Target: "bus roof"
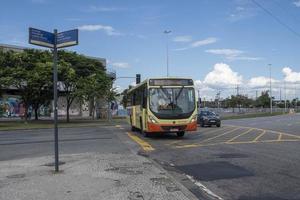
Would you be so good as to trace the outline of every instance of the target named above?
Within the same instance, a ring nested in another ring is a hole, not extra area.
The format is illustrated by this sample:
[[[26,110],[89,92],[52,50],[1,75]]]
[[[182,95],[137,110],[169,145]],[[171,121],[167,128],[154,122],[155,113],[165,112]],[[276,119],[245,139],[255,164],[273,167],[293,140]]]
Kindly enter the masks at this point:
[[[138,88],[146,83],[151,79],[151,80],[155,79],[153,80],[159,80],[166,79],[164,80],[173,79],[177,79],[188,80],[192,80],[192,78],[182,77],[153,77],[155,78],[150,78],[146,79],[137,85],[128,90],[128,94],[129,93]]]

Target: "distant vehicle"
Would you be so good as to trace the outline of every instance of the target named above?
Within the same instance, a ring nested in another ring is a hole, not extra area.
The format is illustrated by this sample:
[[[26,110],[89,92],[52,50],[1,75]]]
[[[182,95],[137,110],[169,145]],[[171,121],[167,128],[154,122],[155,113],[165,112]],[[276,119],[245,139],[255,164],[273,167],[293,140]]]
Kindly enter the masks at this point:
[[[219,115],[215,114],[214,112],[208,111],[202,111],[198,114],[198,118],[197,123],[201,125],[201,127],[203,127],[207,125],[209,126],[213,125],[217,125],[215,126],[220,127],[221,125],[221,121]]]
[[[192,79],[184,78],[151,78],[144,81],[128,91],[127,96],[127,100],[128,120],[132,130],[140,130],[142,134],[146,137],[154,133],[160,133],[171,132],[176,133],[178,137],[183,137],[186,131],[193,131],[197,130],[197,106],[195,94],[194,84]]]

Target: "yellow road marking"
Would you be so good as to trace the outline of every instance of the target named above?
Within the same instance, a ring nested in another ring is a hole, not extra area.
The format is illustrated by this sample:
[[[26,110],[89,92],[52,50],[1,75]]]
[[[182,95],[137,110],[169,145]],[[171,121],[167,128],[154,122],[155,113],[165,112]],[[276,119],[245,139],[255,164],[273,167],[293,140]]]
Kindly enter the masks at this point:
[[[225,142],[228,143],[229,143],[233,141],[239,137],[245,135],[254,129],[250,129],[234,137],[227,141]]]
[[[282,133],[284,136],[288,136],[298,138],[296,139],[300,139],[300,136],[286,133]]]
[[[227,131],[222,134],[212,137],[202,141],[201,143],[206,142],[211,140],[222,136],[233,132],[241,128],[235,128],[229,131]]]
[[[263,130],[261,134],[257,136],[254,140],[251,141],[255,142],[259,140],[257,139],[260,139],[266,132],[266,130]]]
[[[116,128],[120,128],[122,126],[118,125],[115,125]]]
[[[151,151],[155,150],[149,143],[143,140],[139,137],[129,132],[127,132],[127,135],[133,140],[141,146],[144,151]]]
[[[225,132],[222,134],[209,138],[200,142],[201,143],[196,143],[192,144],[182,145],[176,146],[176,148],[187,147],[194,147],[205,146],[209,146],[206,144],[203,145],[203,142],[209,141],[213,139],[217,138],[229,133],[234,132],[234,131],[239,129],[240,128],[236,128],[234,129],[233,129],[229,131]],[[220,143],[215,143],[218,144]]]
[[[300,140],[263,140],[259,141],[247,141],[231,142],[227,144],[247,144],[262,143],[269,143],[284,142],[295,142],[300,141]]]
[[[196,144],[186,145],[178,146],[174,147],[179,149],[182,148],[190,148],[199,147],[212,146],[225,144],[226,145],[243,144],[249,144],[266,143],[270,143],[287,142],[300,142],[300,140],[296,139],[296,140],[289,139],[285,139],[286,140],[270,140],[254,141],[255,140],[249,141],[245,141],[229,142],[231,143],[225,142],[214,143],[204,144]]]
[[[300,139],[300,136],[298,135],[291,134],[283,132],[271,130],[269,129],[264,129],[251,127],[241,126],[229,125],[225,125],[223,126],[234,127],[245,128],[249,128],[249,129],[251,128],[255,130],[266,131],[272,133],[279,134],[283,134],[283,136],[286,136],[295,137],[299,139]]]
[[[201,133],[202,135],[210,134],[218,131],[222,131],[223,130],[224,131],[224,129],[221,128],[216,128],[216,129],[210,130],[206,132]],[[226,131],[228,129],[228,127],[225,128]],[[230,128],[230,127],[229,127]]]
[[[280,141],[282,139],[282,135],[284,134],[280,133],[278,137],[277,141]]]

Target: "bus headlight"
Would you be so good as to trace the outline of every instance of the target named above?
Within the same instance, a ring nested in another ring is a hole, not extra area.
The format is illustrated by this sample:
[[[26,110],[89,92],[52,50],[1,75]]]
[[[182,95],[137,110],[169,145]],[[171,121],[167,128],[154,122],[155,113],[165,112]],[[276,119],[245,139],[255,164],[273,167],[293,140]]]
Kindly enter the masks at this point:
[[[159,123],[154,119],[155,118],[149,115],[148,118],[150,122],[155,123]]]
[[[191,123],[195,122],[197,119],[197,115],[194,115],[191,120]]]

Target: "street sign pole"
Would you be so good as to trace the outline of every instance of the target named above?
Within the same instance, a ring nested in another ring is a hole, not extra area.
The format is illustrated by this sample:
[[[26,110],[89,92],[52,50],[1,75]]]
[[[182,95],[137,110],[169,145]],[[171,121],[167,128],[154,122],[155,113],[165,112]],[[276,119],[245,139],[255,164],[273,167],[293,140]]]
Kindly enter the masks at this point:
[[[58,142],[58,126],[57,121],[58,116],[57,99],[57,60],[57,29],[54,29],[54,39],[53,58],[53,73],[54,91],[54,131],[55,149],[55,171],[58,172],[59,170],[59,161]]]
[[[58,33],[56,28],[53,33],[33,28],[29,28],[29,43],[35,45],[41,46],[53,49],[53,76],[54,104],[54,140],[55,162],[55,171],[58,172],[59,170],[59,158],[58,135],[58,108],[57,103],[58,95],[57,84],[58,80],[57,76],[57,49],[71,46],[78,45],[78,29],[71,30],[63,32]]]

